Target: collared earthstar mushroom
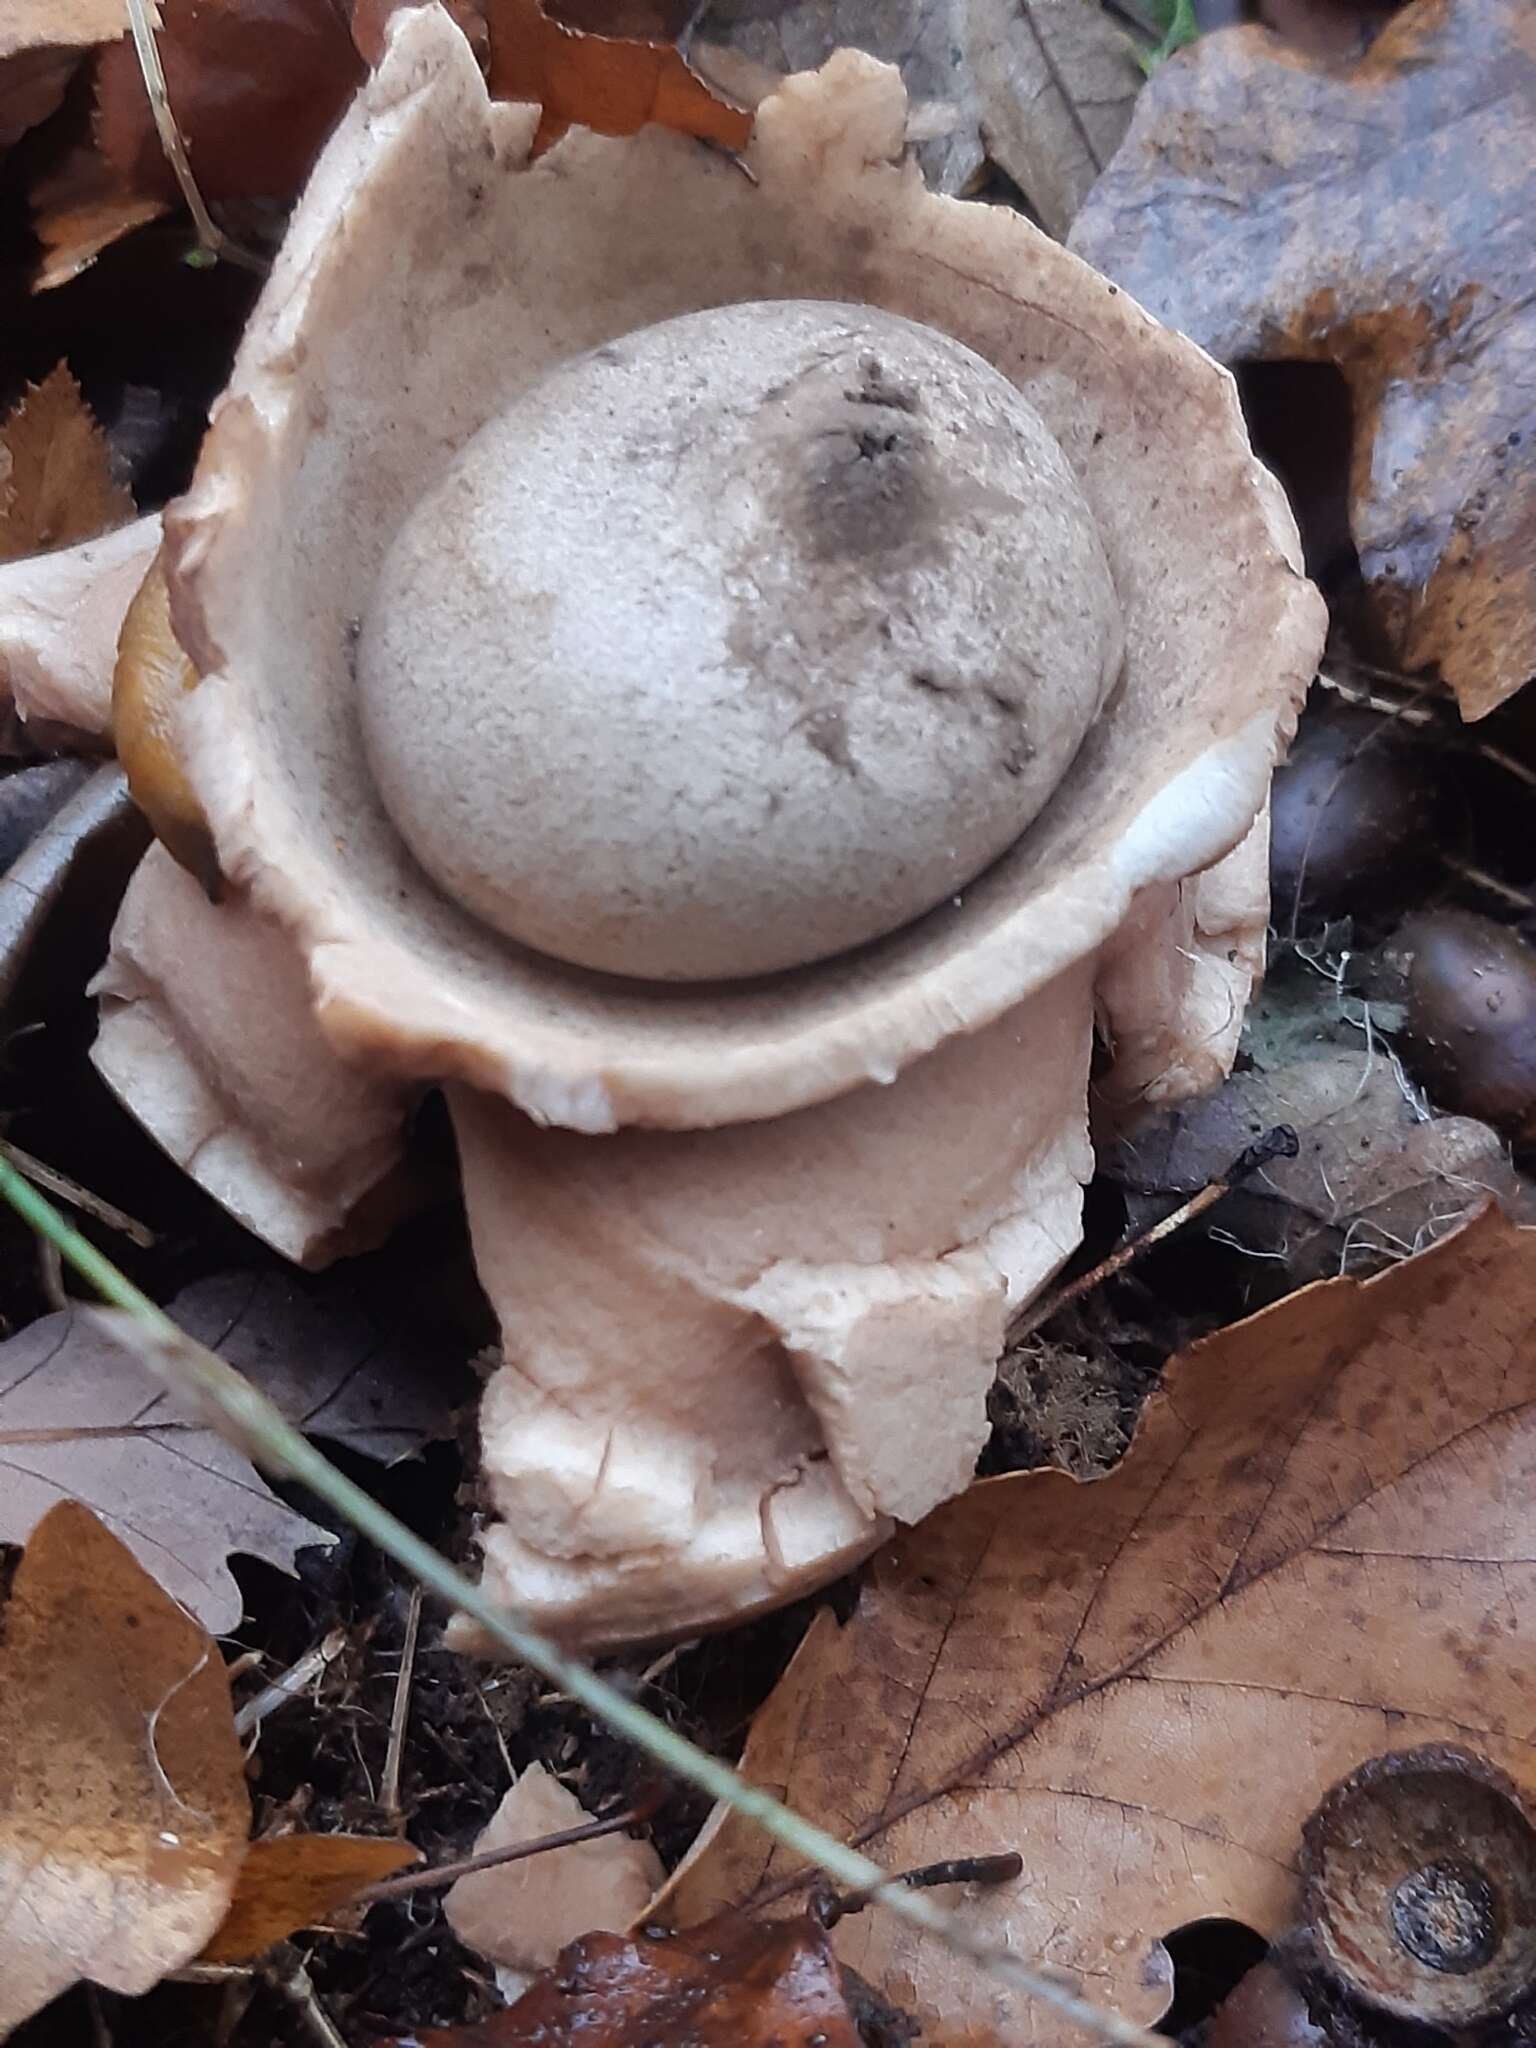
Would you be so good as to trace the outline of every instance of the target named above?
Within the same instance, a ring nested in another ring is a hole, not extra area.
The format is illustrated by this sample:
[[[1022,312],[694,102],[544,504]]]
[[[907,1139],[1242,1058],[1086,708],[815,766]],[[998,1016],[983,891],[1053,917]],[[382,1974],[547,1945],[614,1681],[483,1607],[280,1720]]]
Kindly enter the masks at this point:
[[[384,59],[321,158],[251,324],[187,496],[167,509],[162,564],[174,632],[191,665],[158,713],[173,782],[201,808],[223,883],[212,905],[158,848],[135,879],[106,972],[98,1063],[123,1098],[232,1209],[295,1257],[327,1256],[391,1164],[410,1094],[443,1086],[458,1137],[471,1238],[504,1339],[482,1412],[486,1577],[494,1590],[588,1644],[679,1633],[807,1590],[968,1483],[1005,1322],[1078,1243],[1096,1013],[1111,1095],[1178,1094],[1225,1072],[1263,943],[1266,791],[1319,650],[1324,620],[1280,492],[1250,453],[1229,376],[1011,211],[933,197],[903,157],[904,95],[892,70],[847,52],[762,104],[744,161],[654,128],[622,141],[575,130],[530,162],[536,110],[490,103],[467,45],[438,7],[396,15]]]

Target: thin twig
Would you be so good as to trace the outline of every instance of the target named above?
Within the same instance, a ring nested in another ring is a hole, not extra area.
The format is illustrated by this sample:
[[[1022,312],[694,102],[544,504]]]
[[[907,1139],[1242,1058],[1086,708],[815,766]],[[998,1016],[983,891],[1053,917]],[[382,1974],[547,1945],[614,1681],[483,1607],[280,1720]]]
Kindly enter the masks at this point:
[[[388,1745],[378,1799],[388,1817],[397,1822],[400,1816],[399,1788],[422,1607],[423,1592],[419,1583],[412,1587],[406,1621],[392,1712]]]
[[[30,1180],[59,1199],[124,1235],[141,1248],[152,1249],[156,1242],[155,1234],[143,1223],[8,1140],[0,1139],[0,1153]]]
[[[1468,741],[1437,712],[1414,702],[1386,698],[1366,688],[1320,672],[1317,678],[1319,687],[1338,696],[1351,706],[1368,710],[1412,728],[1442,727],[1451,739],[1531,788],[1536,788],[1536,770],[1505,751],[1482,740]],[[1370,669],[1369,673],[1387,676],[1390,672]]]
[[[1526,892],[1467,862],[1442,855],[1442,864],[1447,871],[1459,879],[1484,892],[1495,896],[1512,907],[1528,915],[1536,911],[1536,901]]]
[[[411,1872],[375,1883],[355,1895],[355,1903],[370,1903],[452,1883],[462,1876],[513,1863],[568,1846],[620,1832],[643,1817],[636,1808],[605,1819],[596,1819],[529,1841],[484,1851],[448,1864]]]
[[[221,258],[264,276],[269,268],[262,258],[224,233],[214,221],[198,190],[182,137],[170,107],[167,88],[150,14],[157,0],[126,0],[128,21],[159,140],[196,227],[201,247],[212,257]]]
[[[345,1631],[336,1628],[287,1670],[239,1708],[234,1717],[235,1732],[242,1740],[255,1733],[270,1714],[301,1695],[340,1653],[345,1645]]]
[[[1299,1146],[1294,1129],[1280,1124],[1243,1152],[1224,1177],[1211,1182],[1139,1237],[1120,1247],[1087,1271],[1024,1309],[1009,1326],[1006,1335],[1009,1346],[1023,1341],[1063,1309],[1080,1300],[1220,1201],[1243,1179],[1277,1157],[1296,1157]]]
[[[320,2003],[306,1967],[296,1956],[285,1960],[284,1967],[271,1971],[269,1979],[292,2003],[300,2019],[321,2048],[349,2048],[345,2040]]]
[[[329,1461],[267,1398],[225,1361],[187,1335],[6,1162],[0,1158],[0,1194],[35,1230],[56,1242],[71,1266],[119,1312],[94,1311],[94,1319],[171,1387],[218,1413],[227,1436],[268,1473],[306,1486],[437,1597],[466,1615],[484,1635],[579,1701],[599,1720],[675,1776],[735,1810],[793,1855],[817,1866],[844,1889],[872,1888],[872,1901],[969,1960],[982,1972],[1117,2048],[1165,2048],[1162,2040],[1021,1960],[1007,1945],[896,1881],[878,1865],[700,1749],[492,1598]]]

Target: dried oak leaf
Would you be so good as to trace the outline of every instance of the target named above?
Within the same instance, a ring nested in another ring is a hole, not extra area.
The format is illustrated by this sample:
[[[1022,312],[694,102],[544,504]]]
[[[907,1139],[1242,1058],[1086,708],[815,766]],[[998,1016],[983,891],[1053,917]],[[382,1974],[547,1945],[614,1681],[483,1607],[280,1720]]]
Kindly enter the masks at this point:
[[[421,2048],[527,2048],[579,2038],[586,2048],[794,2048],[862,2048],[829,1937],[819,1922],[809,1916],[760,1923],[731,1915],[672,1938],[594,1933],[571,1944],[514,2005],[480,2024],[418,2034]]]
[[[131,494],[112,477],[108,445],[68,367],[61,361],[39,385],[29,385],[0,428],[0,561],[12,560],[90,538],[133,517],[135,509]]]
[[[334,1542],[334,1537],[273,1495],[244,1456],[166,1395],[145,1369],[118,1347],[91,1314],[70,1310],[43,1317],[0,1345],[0,1454],[6,1481],[0,1493],[0,1541],[23,1542],[60,1498],[85,1503],[117,1534],[146,1571],[215,1633],[233,1628],[243,1611],[239,1589],[225,1562],[231,1552],[254,1555],[290,1571],[298,1548]]]
[[[246,1850],[251,1815],[224,1664],[206,1634],[144,1572],[126,1548],[80,1505],[66,1500],[55,1506],[32,1534],[4,1611],[4,1647],[0,1657],[0,2037],[82,1976],[128,1995],[140,1994],[195,1956],[224,1918]]]
[[[1469,718],[1483,716],[1536,671],[1536,258],[1528,226],[1536,207],[1536,22],[1527,0],[1417,0],[1392,19],[1361,61],[1340,72],[1254,26],[1212,34],[1160,70],[1141,98],[1125,142],[1075,223],[1070,245],[1222,360],[1330,360],[1348,381],[1354,412],[1351,524],[1370,595],[1403,667],[1438,669]]]
[[[537,0],[482,0],[489,38],[488,83],[494,97],[541,102],[543,111],[534,145],[535,152],[548,146],[569,126],[578,123],[602,134],[625,137],[651,122],[738,151],[744,149],[751,131],[751,114],[718,98],[671,44],[584,33],[549,19]]]
[[[300,1930],[321,1926],[349,1907],[361,1890],[420,1860],[417,1852],[407,1843],[389,1838],[305,1833],[258,1840],[250,1844],[226,1916],[197,1958],[205,1963],[235,1963],[250,1960]]]
[[[1194,1347],[1171,1365],[1121,1466],[1087,1486],[1054,1470],[983,1482],[883,1551],[847,1624],[822,1614],[753,1729],[742,1767],[810,1818],[871,1848],[890,1869],[1016,1846],[1028,1858],[1025,1878],[968,1906],[978,1926],[1081,1982],[1096,2000],[1148,2025],[1167,2008],[1171,1970],[1161,1937],[1191,1920],[1225,1915],[1272,1933],[1295,1917],[1301,1824],[1325,1788],[1374,1753],[1444,1739],[1473,1747],[1536,1794],[1527,1644],[1536,1625],[1536,1236],[1488,1212],[1458,1236],[1371,1280],[1323,1282]],[[1038,2048],[1074,2040],[1052,2013],[1005,2006],[987,2015],[971,1968],[889,1917],[869,1915],[838,1928],[842,1958],[931,2027],[968,2015],[1007,2020]],[[730,1817],[715,1826],[653,1907],[687,1922],[743,1900],[789,1868]]]
[[[162,0],[159,44],[169,103],[200,189],[208,200],[289,198],[302,186],[324,140],[378,52],[394,0],[356,0],[351,10],[330,0],[240,0],[239,6],[196,0]],[[752,116],[716,97],[669,42],[584,33],[547,18],[538,0],[449,0],[448,10],[486,65],[491,91],[502,98],[542,101],[541,148],[575,122],[606,134],[629,135],[650,121],[736,149],[745,147]],[[175,202],[180,195],[156,131],[134,47],[126,39],[104,50],[97,60],[95,142],[123,200]],[[127,209],[114,231],[110,193],[94,192],[68,208],[51,201],[40,229],[49,252],[47,283],[59,282],[142,216]]]

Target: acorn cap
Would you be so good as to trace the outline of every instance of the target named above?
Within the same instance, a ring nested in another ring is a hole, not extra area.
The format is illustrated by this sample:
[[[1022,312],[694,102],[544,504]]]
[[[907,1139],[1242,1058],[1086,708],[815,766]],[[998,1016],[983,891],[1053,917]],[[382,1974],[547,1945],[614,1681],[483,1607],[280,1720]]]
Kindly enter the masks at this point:
[[[1330,1790],[1303,1830],[1304,1915],[1320,1969],[1353,1996],[1393,2016],[1455,2030],[1503,2013],[1532,1991],[1536,1978],[1536,1833],[1514,1784],[1486,1759],[1453,1745],[1431,1745],[1374,1757]]]

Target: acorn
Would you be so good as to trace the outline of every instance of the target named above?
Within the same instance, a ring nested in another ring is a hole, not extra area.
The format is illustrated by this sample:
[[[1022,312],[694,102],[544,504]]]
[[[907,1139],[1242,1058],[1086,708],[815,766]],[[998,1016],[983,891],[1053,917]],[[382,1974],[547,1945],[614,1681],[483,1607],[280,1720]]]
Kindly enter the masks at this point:
[[[1332,708],[1303,720],[1288,758],[1275,772],[1271,803],[1271,878],[1273,923],[1283,932],[1299,917],[1357,914],[1410,895],[1414,872],[1425,869],[1433,855],[1442,805],[1431,751],[1392,721],[1355,708]]]
[[[1430,1745],[1374,1757],[1331,1789],[1303,1828],[1302,1864],[1305,1929],[1317,1970],[1360,2004],[1398,2018],[1448,2030],[1467,2028],[1506,2013],[1536,1989],[1536,1830],[1513,1783],[1487,1759],[1454,1745]]]
[[[1398,1042],[1408,1068],[1442,1107],[1490,1122],[1521,1144],[1536,1144],[1536,950],[1511,929],[1473,912],[1444,908],[1410,916],[1380,953],[1374,984],[1377,993],[1402,999],[1405,1015]]]

